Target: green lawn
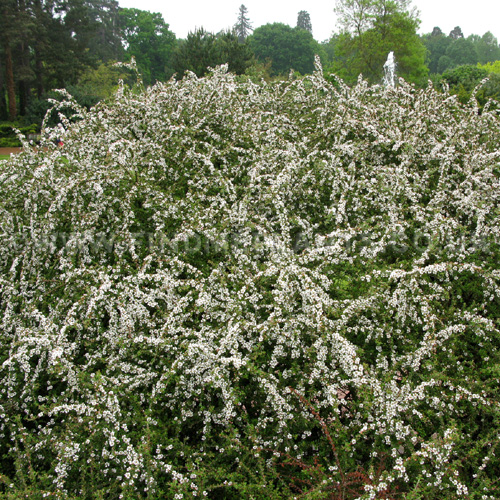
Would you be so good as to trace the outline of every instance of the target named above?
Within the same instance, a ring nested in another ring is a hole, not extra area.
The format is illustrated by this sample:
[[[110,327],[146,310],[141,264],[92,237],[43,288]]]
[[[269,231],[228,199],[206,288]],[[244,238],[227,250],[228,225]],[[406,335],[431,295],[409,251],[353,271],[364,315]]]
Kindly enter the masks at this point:
[[[10,158],[10,155],[8,155],[0,154],[0,160],[6,160]]]

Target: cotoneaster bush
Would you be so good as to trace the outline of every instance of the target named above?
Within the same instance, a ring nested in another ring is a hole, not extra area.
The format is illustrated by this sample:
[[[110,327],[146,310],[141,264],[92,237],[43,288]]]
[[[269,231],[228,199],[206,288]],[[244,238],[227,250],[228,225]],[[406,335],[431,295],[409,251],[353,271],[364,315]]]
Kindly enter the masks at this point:
[[[312,76],[293,81],[257,84],[241,81],[221,68],[201,80],[192,75],[137,92],[122,88],[111,102],[78,112],[73,123],[66,122],[63,150],[50,142],[59,130],[45,130],[45,149],[27,149],[1,165],[0,181],[0,490],[4,498],[145,499],[209,498],[407,499],[494,499],[499,497],[500,259],[500,151],[500,120],[497,112],[461,106],[455,98],[429,88],[419,91],[401,81],[397,88],[372,87],[360,80],[354,88],[325,82],[320,69]]]

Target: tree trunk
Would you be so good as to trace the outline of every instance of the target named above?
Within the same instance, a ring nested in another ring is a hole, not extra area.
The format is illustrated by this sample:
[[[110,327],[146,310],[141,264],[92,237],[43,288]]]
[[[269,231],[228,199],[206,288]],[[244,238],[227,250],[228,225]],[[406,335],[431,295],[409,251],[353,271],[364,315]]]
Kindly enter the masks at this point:
[[[5,97],[5,88],[3,60],[2,60],[0,56],[0,120],[6,120],[7,118],[7,105]]]
[[[32,72],[30,68],[30,63],[29,54],[26,43],[23,40],[19,45],[18,53],[19,67],[17,74],[19,86],[19,107],[18,112],[21,116],[25,116],[28,104],[29,104],[31,93]]]
[[[36,88],[37,96],[40,100],[42,97],[44,92],[43,77],[43,67],[42,58],[40,52],[41,52],[37,44],[35,48],[35,66],[36,84]]]
[[[36,21],[35,42],[34,46],[35,66],[35,76],[37,97],[41,99],[44,93],[44,83],[43,52],[43,48],[46,41],[46,35],[44,19],[45,19],[42,5],[40,0],[34,0],[34,9]]]
[[[13,70],[12,53],[11,48],[8,42],[5,45],[5,63],[6,81],[8,102],[9,120],[14,121],[17,115],[16,98],[14,76]]]
[[[19,102],[19,108],[18,113],[19,111],[20,116],[24,116],[26,113],[26,111],[29,99],[28,85],[27,85],[26,81],[23,80],[18,82],[18,86],[19,92],[18,90]]]

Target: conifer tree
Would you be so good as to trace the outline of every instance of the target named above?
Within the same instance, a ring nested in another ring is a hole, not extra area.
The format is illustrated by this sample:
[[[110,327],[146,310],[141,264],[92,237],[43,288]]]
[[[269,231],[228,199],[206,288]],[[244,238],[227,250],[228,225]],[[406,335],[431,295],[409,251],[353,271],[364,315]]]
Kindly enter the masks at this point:
[[[297,26],[297,28],[303,29],[308,31],[312,34],[312,26],[309,13],[303,10],[298,13]]]
[[[248,10],[243,4],[239,7],[238,20],[234,27],[235,32],[240,42],[243,43],[253,29],[250,22],[247,16]]]

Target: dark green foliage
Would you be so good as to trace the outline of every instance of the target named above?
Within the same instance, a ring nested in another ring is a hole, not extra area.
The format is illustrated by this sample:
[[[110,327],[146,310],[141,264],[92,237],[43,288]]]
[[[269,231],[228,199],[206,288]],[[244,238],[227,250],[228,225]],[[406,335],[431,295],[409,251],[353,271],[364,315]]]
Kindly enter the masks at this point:
[[[4,122],[0,124],[0,147],[17,147],[22,146],[16,134],[16,129],[19,130],[28,140],[28,136],[34,136],[38,134],[40,130],[38,124],[32,124],[28,126],[23,125],[19,123],[14,123]]]
[[[439,28],[434,28],[434,31],[430,34],[424,35],[422,39],[427,50],[426,61],[429,68],[429,72],[432,74],[437,73],[442,73],[448,66],[451,62],[446,62],[442,61],[440,67],[440,59],[445,56],[448,46],[452,43],[452,39],[444,34]],[[446,68],[442,69],[445,64]]]
[[[463,39],[464,37],[461,27],[457,26],[449,33],[449,36],[452,40]]]
[[[235,33],[229,32],[222,32],[216,35],[199,28],[197,31],[189,33],[186,39],[179,41],[178,45],[173,54],[173,66],[178,78],[182,78],[186,71],[190,71],[194,73],[198,76],[202,76],[206,74],[209,68],[213,68],[222,64],[228,64],[229,70],[237,74],[243,74],[253,61],[253,54],[247,43],[241,43]]]
[[[489,62],[493,62],[500,59],[500,48],[497,40],[492,33],[488,31],[476,42],[476,50],[478,55],[479,63],[481,64],[485,64]]]
[[[477,100],[482,108],[490,99],[491,100],[490,104],[494,107],[500,106],[500,74],[493,73],[488,75],[488,81],[481,87],[477,93]]]
[[[480,81],[488,76],[488,72],[484,69],[478,67],[474,65],[464,65],[447,71],[442,74],[442,80],[448,83],[452,87],[457,87],[461,85],[468,91],[473,90],[480,82]]]
[[[462,36],[460,28],[455,28],[449,36],[445,36],[439,28],[435,28],[431,34],[427,34],[422,37],[427,50],[427,62],[431,74],[436,73],[441,73],[456,66],[479,63],[484,64],[488,62],[492,62],[500,58],[500,50],[497,39],[490,32],[486,32],[483,36],[471,35],[467,39]]]
[[[478,56],[476,48],[471,40],[461,37],[452,41],[448,46],[446,50],[445,55],[449,57],[453,62],[453,66],[468,65],[473,65],[477,64],[478,60]]]
[[[464,65],[446,71],[442,74],[440,82],[448,84],[452,93],[457,95],[462,104],[467,104],[471,98],[471,93],[480,83],[484,79],[488,76],[487,70],[471,65]],[[485,93],[485,88],[481,92],[481,101],[483,105],[489,94],[493,99],[496,92],[489,85],[490,91]]]
[[[443,55],[439,57],[439,58],[437,66],[437,73],[441,74],[450,68],[452,68],[454,65],[453,61],[450,57],[446,55]]]
[[[15,119],[18,114],[24,117],[33,98],[42,99],[47,92],[54,88],[62,88],[76,83],[81,72],[90,66],[96,66],[102,61],[119,60],[123,54],[122,39],[118,27],[118,3],[114,0],[54,0],[28,0],[22,1],[8,0],[2,4],[2,28],[0,32],[0,61],[5,72],[5,81],[0,77],[0,91],[4,96],[7,91],[10,119]],[[0,113],[4,104],[0,102]]]
[[[293,28],[282,23],[276,23],[272,24],[267,24],[256,29],[249,39],[249,44],[255,55],[261,62],[271,61],[271,68],[274,75],[287,75],[292,69],[302,74],[307,74],[312,73],[314,66],[314,57],[320,50],[319,44],[313,39],[312,35],[309,31],[299,28]]]
[[[73,37],[77,44],[80,53],[86,53],[90,63],[96,64],[100,61],[106,62],[120,59],[123,53],[122,41],[119,26],[119,6],[117,0],[68,0],[65,4],[64,27],[70,33],[74,33]]]
[[[160,13],[152,13],[136,9],[120,9],[120,28],[126,48],[127,57],[135,57],[138,69],[142,76],[145,84],[149,85],[161,81],[167,81],[173,74],[172,63],[172,56],[176,41],[175,35],[169,30]]]
[[[116,0],[27,0],[23,1],[7,0],[2,6],[2,27],[0,34],[0,119],[40,115],[41,105],[53,88],[74,88],[79,100],[85,99],[85,105],[97,102],[102,92],[102,85],[98,84],[92,91],[88,87],[88,77],[85,90],[80,88],[79,80],[93,70],[98,71],[115,61],[135,59],[146,84],[168,79],[173,73],[171,58],[176,36],[170,31],[160,15],[136,9],[120,9]]]

